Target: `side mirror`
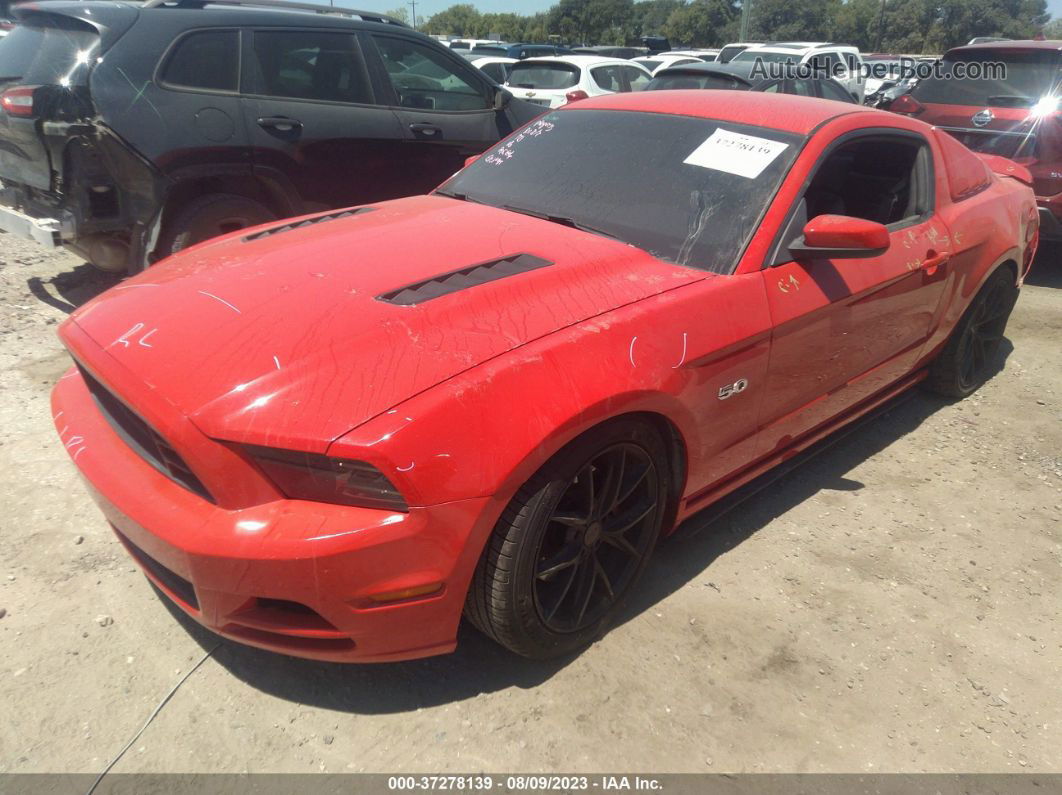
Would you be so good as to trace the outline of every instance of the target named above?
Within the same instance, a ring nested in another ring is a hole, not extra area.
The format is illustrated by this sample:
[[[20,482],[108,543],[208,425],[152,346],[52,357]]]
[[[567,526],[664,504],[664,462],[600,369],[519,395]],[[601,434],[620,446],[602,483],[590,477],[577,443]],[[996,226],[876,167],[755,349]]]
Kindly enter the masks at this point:
[[[513,97],[513,95],[507,90],[499,88],[495,92],[493,102],[494,109],[497,111],[503,110],[508,107]]]
[[[480,155],[472,155],[466,158],[464,162],[464,166],[466,168],[472,164],[479,159]]]
[[[804,261],[820,259],[870,258],[879,256],[888,250],[890,243],[889,232],[885,226],[877,222],[846,216],[826,214],[815,217],[804,226],[802,237],[788,247],[795,261]]]

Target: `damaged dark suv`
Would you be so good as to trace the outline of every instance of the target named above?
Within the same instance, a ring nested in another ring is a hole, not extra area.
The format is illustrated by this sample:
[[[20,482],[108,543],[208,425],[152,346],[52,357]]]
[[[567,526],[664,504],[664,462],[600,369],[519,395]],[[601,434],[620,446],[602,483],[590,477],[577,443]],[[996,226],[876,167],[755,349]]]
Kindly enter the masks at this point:
[[[105,2],[101,0],[46,0],[16,9],[18,25],[0,44],[0,229],[52,246],[65,246],[103,270],[132,272],[197,241],[277,218],[427,192],[461,167],[468,156],[479,153],[542,111],[539,107],[516,100],[455,53],[398,21],[377,14],[273,0]]]

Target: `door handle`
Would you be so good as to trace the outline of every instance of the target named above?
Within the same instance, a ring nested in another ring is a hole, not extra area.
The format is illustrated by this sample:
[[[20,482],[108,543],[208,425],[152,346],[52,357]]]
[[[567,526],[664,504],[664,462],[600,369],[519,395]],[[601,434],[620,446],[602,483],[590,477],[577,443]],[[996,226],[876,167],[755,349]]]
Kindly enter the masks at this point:
[[[950,259],[950,254],[946,253],[938,253],[934,250],[930,250],[923,261],[921,267],[923,271],[930,275],[934,274],[938,268],[944,265]]]
[[[442,130],[436,125],[429,123],[409,123],[409,129],[416,134],[422,135],[428,137],[441,137]]]
[[[257,119],[258,125],[264,128],[270,128],[275,129],[280,132],[291,132],[297,130],[301,130],[303,126],[302,122],[296,119],[280,116],[274,117],[262,117]]]

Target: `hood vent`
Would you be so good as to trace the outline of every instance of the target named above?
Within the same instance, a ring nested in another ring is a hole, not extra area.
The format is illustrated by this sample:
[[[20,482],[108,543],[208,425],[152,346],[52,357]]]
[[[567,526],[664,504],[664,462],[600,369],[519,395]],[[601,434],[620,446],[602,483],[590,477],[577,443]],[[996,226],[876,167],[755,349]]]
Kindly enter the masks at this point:
[[[253,241],[284,232],[314,225],[322,222],[341,219],[373,211],[375,207],[359,207],[316,216],[299,221],[270,228],[244,237],[245,242]]]
[[[552,265],[552,262],[527,253],[522,253],[478,264],[432,278],[422,282],[411,284],[394,291],[377,296],[378,300],[397,305],[406,306],[416,305],[435,298],[511,276]]]

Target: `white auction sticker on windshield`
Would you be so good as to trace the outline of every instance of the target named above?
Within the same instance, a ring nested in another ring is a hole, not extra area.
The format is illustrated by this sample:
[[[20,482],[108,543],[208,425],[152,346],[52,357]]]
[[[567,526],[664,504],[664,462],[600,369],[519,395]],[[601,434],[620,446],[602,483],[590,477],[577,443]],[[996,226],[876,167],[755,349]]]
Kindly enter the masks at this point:
[[[752,179],[757,178],[778,155],[788,147],[787,143],[741,134],[719,128],[710,136],[685,159],[684,163],[721,171]]]

